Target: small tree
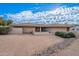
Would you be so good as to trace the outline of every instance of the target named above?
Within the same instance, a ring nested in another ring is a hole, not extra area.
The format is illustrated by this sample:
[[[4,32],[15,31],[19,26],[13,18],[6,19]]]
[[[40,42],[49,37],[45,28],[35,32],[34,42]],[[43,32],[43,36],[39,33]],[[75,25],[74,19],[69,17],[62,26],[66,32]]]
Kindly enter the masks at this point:
[[[13,24],[11,23],[14,21],[10,20],[7,20],[7,25]]]
[[[3,18],[1,17],[0,17],[0,24],[1,26],[3,22]]]
[[[12,20],[4,20],[1,16],[0,18],[0,34],[7,34],[10,30],[11,32],[11,26],[8,26],[12,24]]]

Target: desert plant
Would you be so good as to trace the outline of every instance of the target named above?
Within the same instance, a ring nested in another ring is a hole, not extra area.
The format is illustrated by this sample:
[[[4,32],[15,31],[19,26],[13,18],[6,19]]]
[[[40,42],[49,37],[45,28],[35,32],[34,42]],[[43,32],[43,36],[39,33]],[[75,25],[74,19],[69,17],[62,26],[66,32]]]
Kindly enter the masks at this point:
[[[59,31],[55,32],[55,35],[63,38],[75,38],[76,37],[74,33],[72,32],[67,32],[69,33],[64,32],[60,32]]]
[[[65,35],[66,33],[61,31],[61,32],[58,31],[56,32],[55,33],[56,36],[65,37]]]
[[[0,34],[7,34],[9,32],[10,28],[9,26],[0,26]]]
[[[59,36],[60,32],[58,31],[54,33],[56,34],[54,35]]]
[[[70,32],[66,34],[67,36],[67,38],[72,38],[76,37],[74,33],[72,32]]]
[[[3,18],[1,17],[0,17],[0,24],[1,26],[3,22]]]
[[[14,21],[10,20],[7,20],[7,25],[13,24],[11,23]]]
[[[10,30],[11,32],[11,28],[13,27],[9,26],[13,23],[12,22],[11,20],[4,20],[1,16],[0,19],[0,34],[7,34]]]

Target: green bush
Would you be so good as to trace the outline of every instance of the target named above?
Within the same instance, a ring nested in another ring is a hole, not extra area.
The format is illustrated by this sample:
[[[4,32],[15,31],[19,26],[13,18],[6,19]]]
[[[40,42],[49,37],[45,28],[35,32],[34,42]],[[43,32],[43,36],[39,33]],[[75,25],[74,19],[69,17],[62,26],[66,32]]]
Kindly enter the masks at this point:
[[[55,34],[56,36],[65,37],[65,32],[60,32],[59,31],[55,32]]]
[[[74,33],[73,32],[69,32],[68,34],[67,32],[67,37],[69,38],[73,37],[72,38],[76,37]]]
[[[60,32],[59,31],[55,32],[55,35],[63,38],[75,38],[76,37],[74,33],[72,32],[67,32],[69,33],[64,32]]]
[[[12,25],[12,20],[4,20],[1,16],[0,18],[0,34],[7,34],[10,30],[11,32],[11,26],[12,28],[11,23]]]
[[[0,26],[0,34],[8,34],[9,30],[10,32],[11,27],[7,26]]]
[[[58,31],[54,33],[56,34],[54,35],[59,36],[60,34],[60,32]]]

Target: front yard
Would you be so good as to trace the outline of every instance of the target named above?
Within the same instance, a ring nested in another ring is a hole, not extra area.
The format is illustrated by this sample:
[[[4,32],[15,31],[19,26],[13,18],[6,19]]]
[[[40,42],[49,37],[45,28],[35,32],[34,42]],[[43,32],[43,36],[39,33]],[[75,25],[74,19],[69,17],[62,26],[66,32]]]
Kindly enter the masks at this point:
[[[33,54],[41,52],[41,51],[46,49],[50,46],[52,45],[53,46],[55,44],[59,43],[63,41],[63,39],[53,35],[38,35],[24,34],[10,34],[6,35],[0,35],[0,55],[3,55],[1,56],[6,55],[10,55],[8,56],[13,55],[11,56],[24,55],[22,56],[27,55],[25,56],[29,55],[33,55]]]

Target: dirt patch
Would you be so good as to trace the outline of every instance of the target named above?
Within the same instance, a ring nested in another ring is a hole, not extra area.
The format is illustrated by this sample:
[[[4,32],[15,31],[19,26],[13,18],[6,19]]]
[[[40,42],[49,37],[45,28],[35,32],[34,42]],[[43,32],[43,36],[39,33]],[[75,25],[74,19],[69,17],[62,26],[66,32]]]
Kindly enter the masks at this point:
[[[72,44],[71,42],[71,45],[61,51],[58,51],[60,52],[55,55],[58,56],[79,56],[79,39],[77,37],[77,41],[76,39]]]
[[[63,41],[63,39],[60,39],[60,38],[53,35],[41,35],[43,36],[39,35],[35,35],[25,34],[10,34],[8,35],[0,35],[0,55],[5,56],[3,55],[7,56],[5,55],[11,56],[9,55],[16,56],[25,56],[32,55],[36,53],[40,53],[39,52],[46,49],[50,46]]]
[[[63,39],[63,41],[55,44],[42,51],[40,52],[42,53],[35,54],[33,55],[40,56],[54,56],[58,54],[59,52],[60,51],[64,49],[70,45],[75,39],[76,38],[72,38],[68,39]]]

